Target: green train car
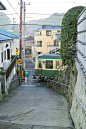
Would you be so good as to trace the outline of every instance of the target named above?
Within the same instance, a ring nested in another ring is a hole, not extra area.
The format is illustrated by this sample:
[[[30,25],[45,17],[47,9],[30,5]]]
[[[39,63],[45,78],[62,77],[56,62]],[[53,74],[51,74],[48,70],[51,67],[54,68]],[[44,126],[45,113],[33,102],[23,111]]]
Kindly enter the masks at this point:
[[[56,76],[62,72],[63,69],[64,71],[65,66],[62,66],[62,60],[60,55],[58,54],[51,54],[45,53],[47,54],[41,54],[36,57],[35,62],[35,66],[34,70],[35,74],[34,77],[44,78],[45,77],[51,78]],[[60,67],[61,66],[63,67]]]

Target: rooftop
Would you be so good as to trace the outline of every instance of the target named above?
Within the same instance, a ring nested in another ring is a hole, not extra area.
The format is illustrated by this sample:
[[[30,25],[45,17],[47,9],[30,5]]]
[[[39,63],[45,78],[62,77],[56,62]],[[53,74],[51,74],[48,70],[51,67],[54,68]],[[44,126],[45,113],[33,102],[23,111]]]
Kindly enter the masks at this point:
[[[43,53],[45,54],[41,54],[36,57],[37,59],[41,58],[42,59],[61,59],[61,58],[60,54],[55,54]]]
[[[12,40],[12,38],[4,35],[0,34],[0,43],[1,41]]]
[[[49,25],[45,26],[46,25],[42,26],[43,27],[38,29],[35,31],[44,30],[61,30],[61,26],[59,25]]]
[[[2,3],[0,0],[0,10],[6,10],[6,8]]]
[[[12,32],[8,31],[4,29],[0,29],[0,34],[5,35],[3,36],[7,36],[13,38],[17,38],[20,37],[16,34]]]
[[[25,38],[25,41],[29,41],[28,40],[30,41],[35,39],[34,38],[30,36],[29,36]]]

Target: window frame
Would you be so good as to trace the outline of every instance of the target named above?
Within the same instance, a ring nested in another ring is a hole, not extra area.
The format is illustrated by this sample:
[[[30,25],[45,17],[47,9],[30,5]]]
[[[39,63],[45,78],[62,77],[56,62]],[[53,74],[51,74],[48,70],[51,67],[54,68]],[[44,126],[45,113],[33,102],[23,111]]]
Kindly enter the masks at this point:
[[[42,67],[42,61],[40,59],[38,62],[38,69],[41,69]],[[41,67],[39,67],[39,66],[39,61],[41,65]]]
[[[51,30],[46,30],[46,36],[51,36]]]
[[[45,68],[48,69],[53,69],[53,60],[46,60]],[[49,67],[51,66],[47,67],[47,62],[52,62],[52,68],[51,68]]]
[[[4,52],[4,60],[6,60],[6,49]]]
[[[12,50],[8,49],[7,50],[7,60],[10,60],[11,52],[10,51]]]

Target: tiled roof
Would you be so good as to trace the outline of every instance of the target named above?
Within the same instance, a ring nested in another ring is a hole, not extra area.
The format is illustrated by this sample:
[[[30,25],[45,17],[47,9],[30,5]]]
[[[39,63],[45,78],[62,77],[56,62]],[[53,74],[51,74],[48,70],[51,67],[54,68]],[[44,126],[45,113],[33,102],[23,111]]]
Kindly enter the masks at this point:
[[[48,26],[43,26],[43,27],[36,30],[36,31],[43,30],[61,30],[61,26],[59,25],[46,25]]]
[[[0,43],[1,41],[12,40],[12,38],[4,35],[0,34]]]
[[[16,34],[12,32],[10,32],[4,29],[0,29],[0,34],[13,38],[17,38],[20,37]]]
[[[60,37],[62,36],[60,34],[56,34],[57,39],[62,39]]]

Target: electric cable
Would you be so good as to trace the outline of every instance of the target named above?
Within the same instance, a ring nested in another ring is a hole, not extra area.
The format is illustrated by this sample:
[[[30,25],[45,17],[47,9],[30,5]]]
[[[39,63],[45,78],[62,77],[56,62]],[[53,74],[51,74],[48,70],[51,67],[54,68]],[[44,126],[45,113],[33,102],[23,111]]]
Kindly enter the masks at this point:
[[[13,7],[9,1],[10,0],[7,0],[7,1],[15,12],[16,12],[17,15],[19,16],[19,15]]]

